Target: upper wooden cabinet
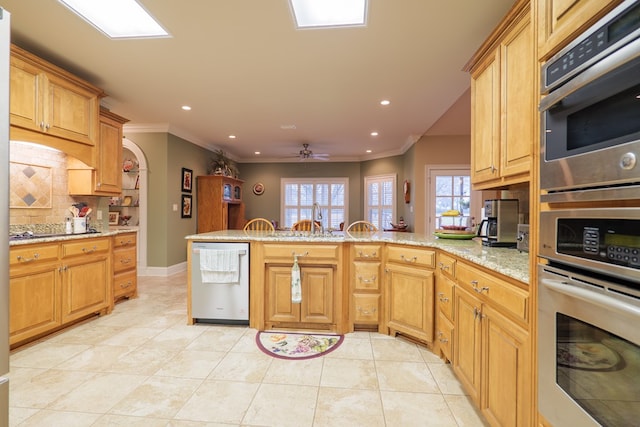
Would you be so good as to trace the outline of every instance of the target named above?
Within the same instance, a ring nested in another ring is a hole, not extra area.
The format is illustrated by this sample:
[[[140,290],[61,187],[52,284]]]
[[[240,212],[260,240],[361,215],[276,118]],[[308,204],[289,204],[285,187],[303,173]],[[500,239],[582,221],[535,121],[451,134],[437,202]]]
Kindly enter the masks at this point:
[[[529,2],[519,2],[468,64],[467,69],[471,73],[472,107],[471,134],[472,182],[475,189],[486,189],[502,187],[512,184],[529,181],[532,151],[536,140],[536,114],[534,97],[536,92],[536,65],[530,7]]]
[[[572,39],[595,22],[606,13],[622,2],[619,0],[606,1],[598,0],[539,0],[538,5],[538,57],[544,61],[556,53]]]
[[[36,142],[59,149],[90,165],[94,160],[92,150],[98,139],[99,100],[104,95],[102,90],[43,60],[12,44],[10,64],[10,119],[12,139]]]
[[[84,165],[69,161],[68,179],[69,194],[74,195],[119,195],[122,190],[122,142],[123,126],[128,120],[106,110],[100,110],[99,141],[95,151],[95,168],[90,168]]]

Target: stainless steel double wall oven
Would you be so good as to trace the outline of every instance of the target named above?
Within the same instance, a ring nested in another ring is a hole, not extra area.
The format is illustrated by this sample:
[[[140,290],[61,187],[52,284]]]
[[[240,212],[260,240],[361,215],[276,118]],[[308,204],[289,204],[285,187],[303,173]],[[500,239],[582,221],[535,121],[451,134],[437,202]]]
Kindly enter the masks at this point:
[[[542,127],[540,173],[541,201],[549,203],[540,216],[539,255],[543,258],[538,267],[538,365],[539,411],[552,425],[609,426],[637,425],[640,415],[640,0],[626,0],[546,62],[542,69],[543,100],[540,105]]]

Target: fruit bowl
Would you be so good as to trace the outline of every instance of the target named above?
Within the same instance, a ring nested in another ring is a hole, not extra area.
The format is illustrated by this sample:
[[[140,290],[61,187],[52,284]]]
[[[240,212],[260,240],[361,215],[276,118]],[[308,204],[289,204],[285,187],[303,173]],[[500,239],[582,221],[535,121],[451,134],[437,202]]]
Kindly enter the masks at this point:
[[[407,228],[407,224],[395,224],[390,222],[390,224],[393,228],[398,229],[403,229]]]

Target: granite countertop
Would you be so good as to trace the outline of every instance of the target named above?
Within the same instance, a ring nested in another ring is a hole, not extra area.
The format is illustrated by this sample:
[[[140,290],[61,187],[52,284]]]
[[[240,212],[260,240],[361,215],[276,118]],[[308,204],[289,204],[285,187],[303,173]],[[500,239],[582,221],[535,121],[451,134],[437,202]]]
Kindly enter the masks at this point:
[[[124,233],[135,232],[138,230],[130,229],[118,229],[116,230],[111,230],[104,232],[94,232],[74,234],[53,234],[40,237],[36,234],[36,237],[22,239],[12,240],[9,241],[9,246],[17,246],[36,243],[43,243],[65,241],[82,239],[113,236]]]
[[[195,241],[253,241],[302,243],[351,242],[359,242],[368,243],[377,242],[435,248],[439,249],[506,276],[525,283],[529,283],[529,254],[511,248],[496,248],[483,246],[479,240],[475,238],[470,240],[443,239],[417,233],[398,232],[352,233],[335,232],[331,234],[317,235],[310,235],[306,233],[295,233],[284,231],[279,231],[270,233],[235,230],[225,230],[221,231],[191,235],[184,238]]]

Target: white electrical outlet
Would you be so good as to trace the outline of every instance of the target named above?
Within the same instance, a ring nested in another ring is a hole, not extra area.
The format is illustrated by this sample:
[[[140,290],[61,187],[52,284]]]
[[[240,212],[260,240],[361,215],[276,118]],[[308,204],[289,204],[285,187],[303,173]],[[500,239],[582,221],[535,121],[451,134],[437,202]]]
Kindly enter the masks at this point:
[[[101,210],[97,210],[97,220],[100,220],[98,221],[102,220],[102,212]]]
[[[178,204],[173,204],[172,209],[173,207],[173,211],[178,211]]]

